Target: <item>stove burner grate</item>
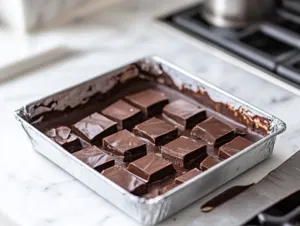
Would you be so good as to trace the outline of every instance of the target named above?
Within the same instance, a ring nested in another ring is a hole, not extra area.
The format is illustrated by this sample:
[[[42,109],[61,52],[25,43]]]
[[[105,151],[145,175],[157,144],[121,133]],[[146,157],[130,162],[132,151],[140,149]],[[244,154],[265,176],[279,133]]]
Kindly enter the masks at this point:
[[[285,80],[300,85],[300,1],[285,0],[282,5],[276,10],[276,14],[272,21],[267,21],[244,28],[236,29],[229,29],[216,27],[207,22],[200,14],[202,5],[201,3],[171,14],[159,19],[183,32],[208,43],[245,60],[245,61],[258,66],[260,68],[269,71],[274,74],[278,75]]]
[[[274,205],[256,216],[244,225],[245,226],[261,226],[259,225],[266,226],[300,226],[300,190],[299,190]]]

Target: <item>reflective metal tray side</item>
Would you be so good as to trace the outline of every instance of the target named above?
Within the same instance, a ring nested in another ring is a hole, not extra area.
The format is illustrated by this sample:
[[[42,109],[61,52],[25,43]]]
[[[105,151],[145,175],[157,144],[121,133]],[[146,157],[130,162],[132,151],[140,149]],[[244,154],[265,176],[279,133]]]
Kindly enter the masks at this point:
[[[56,164],[124,212],[138,221],[144,224],[153,225],[163,220],[232,179],[270,156],[273,150],[276,136],[285,130],[285,125],[282,121],[271,115],[253,106],[192,75],[158,57],[148,57],[136,62],[144,61],[159,67],[154,67],[159,77],[160,69],[167,73],[178,87],[188,85],[190,89],[199,90],[204,90],[215,101],[225,103],[236,109],[248,109],[247,113],[260,116],[269,120],[270,124],[270,130],[268,135],[243,151],[217,165],[187,182],[164,194],[155,198],[147,200],[130,194],[97,172],[87,166],[35,128],[34,121],[28,122],[31,119],[42,120],[37,115],[53,110],[58,110],[62,111],[68,107],[74,107],[86,102],[91,97],[98,92],[104,93],[116,84],[115,76],[121,74],[119,81],[125,81],[136,76],[138,72],[129,64],[118,69],[100,76],[88,81],[25,106],[15,112],[15,117],[19,121],[30,140],[34,149]],[[72,102],[67,98],[75,94],[78,98]]]

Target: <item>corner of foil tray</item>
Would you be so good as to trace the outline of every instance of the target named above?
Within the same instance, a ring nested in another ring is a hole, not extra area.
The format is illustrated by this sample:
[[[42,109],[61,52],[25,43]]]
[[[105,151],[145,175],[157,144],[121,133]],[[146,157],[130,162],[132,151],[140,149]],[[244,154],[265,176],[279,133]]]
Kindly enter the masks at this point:
[[[26,113],[26,107],[24,106],[14,111],[13,114],[16,120],[20,122],[24,120],[25,120],[25,122],[28,117],[28,115]]]
[[[286,123],[279,119],[273,116],[273,118],[271,122],[271,130],[272,130],[271,132],[275,135],[277,135],[283,133],[287,128],[287,127]]]

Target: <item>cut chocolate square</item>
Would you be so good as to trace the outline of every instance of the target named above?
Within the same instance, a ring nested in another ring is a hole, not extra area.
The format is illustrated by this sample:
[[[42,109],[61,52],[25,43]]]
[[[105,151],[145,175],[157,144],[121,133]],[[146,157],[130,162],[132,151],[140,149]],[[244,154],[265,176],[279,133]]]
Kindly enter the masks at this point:
[[[103,110],[102,113],[103,114],[109,118],[117,122],[120,129],[132,129],[134,126],[142,121],[144,117],[142,112],[137,108],[133,106],[122,100],[118,100],[118,101],[112,104]]]
[[[190,103],[184,100],[177,100],[171,103],[170,103],[163,108],[163,113],[172,120],[174,121],[185,128],[191,128],[197,124],[198,123],[206,119],[206,111],[205,109],[198,106]]]
[[[165,193],[171,190],[179,185],[178,183],[172,182],[171,184],[167,185],[162,188],[162,193]]]
[[[202,174],[202,171],[196,168],[193,169],[186,173],[176,178],[175,177],[175,182],[180,184],[186,182],[192,178],[200,174],[201,172]]]
[[[198,124],[192,129],[191,134],[192,136],[200,139],[206,142],[210,145],[217,146],[221,145],[233,139],[235,135],[235,130],[219,120],[213,117],[211,117],[206,120]]]
[[[176,172],[171,162],[168,161],[154,154],[151,153],[146,156],[135,161],[129,164],[128,169],[131,172],[145,180],[149,183],[164,179],[165,178],[172,175]]]
[[[69,152],[72,153],[82,149],[83,148],[83,144],[79,138],[74,134],[72,133],[70,128],[65,126],[60,126],[62,127],[53,128],[45,133],[45,134]]]
[[[236,154],[252,144],[253,143],[245,138],[238,136],[231,141],[220,147],[218,152],[218,156],[223,159],[226,159]]]
[[[151,89],[147,89],[147,90],[142,91],[125,97],[125,99],[138,108],[148,117],[151,117],[162,112],[162,108],[167,104],[168,104],[168,99],[165,94],[156,90]]]
[[[76,133],[80,136],[85,140],[88,141],[93,144],[97,145],[101,145],[102,143],[102,139],[105,137],[117,132],[117,123],[100,114],[96,112],[81,120],[75,124],[73,126],[75,134]]]
[[[213,156],[209,156],[200,163],[200,170],[204,171],[216,165],[221,162],[221,160]]]
[[[205,143],[200,141],[198,142],[191,139],[187,137],[182,136],[161,147],[161,151],[162,155],[164,158],[169,160],[180,167],[189,168],[194,166],[191,163],[195,162],[196,159],[200,161],[206,158],[208,156],[207,155],[206,151],[207,147]]]
[[[123,130],[118,132],[103,139],[103,148],[107,151],[114,154],[122,157],[124,162],[129,162],[137,159],[147,154],[146,145],[146,143],[128,131],[127,130]]]
[[[119,166],[115,166],[104,170],[102,174],[109,179],[114,182],[127,191],[135,195],[139,196],[145,194],[147,191],[147,187],[146,183],[132,174],[126,170]]]
[[[200,174],[203,171],[196,169],[198,168],[194,168],[194,169],[176,178],[175,177],[175,181],[168,185],[162,188],[162,192],[165,193],[169,191],[183,183]]]
[[[163,145],[176,138],[178,134],[178,130],[177,127],[157,118],[154,117],[140,124],[136,125],[134,129],[133,130],[135,134],[144,138],[148,140],[154,144],[158,146]]]
[[[85,163],[92,168],[99,172],[102,172],[103,170],[108,168],[114,166],[114,159],[110,156],[105,153],[95,146],[91,146],[80,151],[73,153],[73,155]]]

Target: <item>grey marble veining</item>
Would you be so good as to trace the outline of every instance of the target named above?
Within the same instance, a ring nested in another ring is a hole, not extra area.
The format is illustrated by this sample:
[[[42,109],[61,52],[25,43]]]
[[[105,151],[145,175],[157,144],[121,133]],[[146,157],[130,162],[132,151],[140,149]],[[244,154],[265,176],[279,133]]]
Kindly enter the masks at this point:
[[[47,226],[83,225],[92,226],[104,225],[108,226],[117,225],[132,226],[139,225],[93,192],[42,156],[33,151],[22,130],[12,116],[12,112],[24,104],[83,81],[96,76],[115,67],[145,55],[158,55],[180,66],[219,87],[279,117],[287,123],[288,129],[277,141],[273,157],[249,171],[227,185],[192,205],[161,224],[165,226],[174,225],[201,225],[201,217],[200,206],[205,200],[233,184],[248,183],[251,178],[258,178],[263,176],[299,149],[300,123],[299,113],[300,107],[300,98],[291,93],[228,63],[208,53],[189,44],[182,38],[163,32],[154,25],[152,19],[155,16],[184,4],[184,1],[174,0],[149,1],[143,0],[128,0],[108,8],[84,19],[79,19],[70,24],[28,37],[26,43],[31,49],[50,44],[62,44],[75,50],[73,56],[30,72],[19,78],[0,85],[0,104],[3,108],[0,119],[0,138],[2,146],[2,156],[0,160],[0,209],[5,211],[11,217],[22,225]]]

